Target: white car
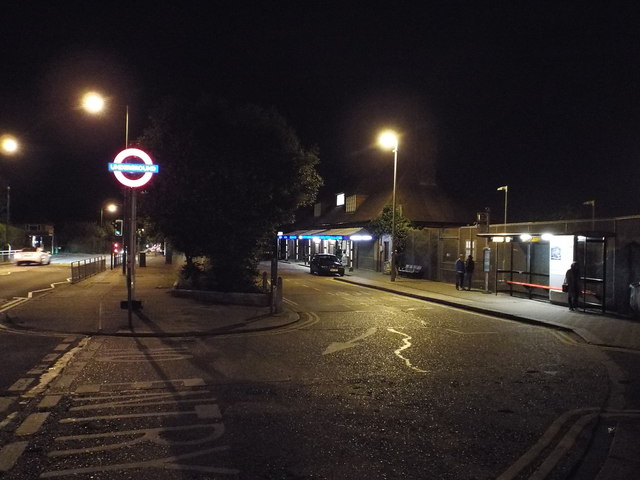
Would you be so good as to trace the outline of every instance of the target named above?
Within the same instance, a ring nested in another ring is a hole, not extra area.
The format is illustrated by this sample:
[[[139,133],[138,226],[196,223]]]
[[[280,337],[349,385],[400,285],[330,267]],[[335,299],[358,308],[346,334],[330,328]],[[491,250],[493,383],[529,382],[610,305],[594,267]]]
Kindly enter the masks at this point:
[[[51,261],[51,254],[41,248],[30,247],[26,247],[21,250],[16,252],[14,258],[17,265],[27,264],[31,263],[35,263],[43,265],[48,265]]]

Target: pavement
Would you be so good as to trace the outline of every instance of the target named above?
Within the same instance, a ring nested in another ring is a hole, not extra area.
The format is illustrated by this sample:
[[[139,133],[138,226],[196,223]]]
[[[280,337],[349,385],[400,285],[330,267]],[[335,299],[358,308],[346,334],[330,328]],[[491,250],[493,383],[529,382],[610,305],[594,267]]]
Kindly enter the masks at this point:
[[[125,278],[120,269],[108,270],[75,284],[64,284],[26,300],[18,300],[0,307],[0,324],[6,328],[92,335],[162,336],[211,335],[268,330],[294,324],[300,319],[299,314],[287,309],[282,313],[271,315],[268,307],[237,306],[206,303],[190,298],[179,298],[171,295],[172,286],[177,278],[181,262],[166,264],[163,256],[147,256],[146,267],[136,267],[135,299],[142,301],[143,310],[129,319],[128,311],[120,309],[120,302],[127,299]],[[401,277],[391,283],[390,276],[368,270],[358,270],[336,280],[481,313],[573,332],[590,344],[636,350],[640,350],[640,321],[589,311],[570,311],[567,307],[502,293],[497,295],[480,290],[458,291],[453,284]],[[286,299],[286,281],[283,293]]]
[[[594,311],[580,309],[572,312],[567,306],[552,304],[544,300],[537,300],[505,293],[486,293],[482,290],[456,290],[455,285],[446,283],[402,277],[396,277],[396,282],[391,282],[389,275],[384,275],[379,272],[360,270],[356,273],[350,272],[338,280],[350,283],[468,310],[523,322],[547,326],[574,333],[590,344],[602,346],[636,350],[640,350],[640,320],[636,320]]]
[[[127,300],[126,278],[122,273],[121,267],[102,272],[74,284],[62,284],[43,292],[38,292],[30,299],[17,299],[0,306],[0,328],[69,334],[127,336],[154,336],[159,337],[176,336],[213,335],[254,332],[284,327],[296,323],[299,319],[298,313],[286,310],[278,314],[270,314],[270,307],[227,305],[206,303],[190,298],[174,297],[171,292],[174,283],[178,277],[182,261],[166,264],[164,256],[146,255],[146,267],[136,266],[134,299],[142,302],[142,310],[129,316],[127,309],[121,309],[121,301]]]

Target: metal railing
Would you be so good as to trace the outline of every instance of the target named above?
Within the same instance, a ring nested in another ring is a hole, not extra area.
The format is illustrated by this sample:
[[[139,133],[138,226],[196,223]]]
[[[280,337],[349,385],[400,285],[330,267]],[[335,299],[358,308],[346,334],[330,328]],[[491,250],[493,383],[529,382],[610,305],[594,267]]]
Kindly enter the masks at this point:
[[[0,250],[0,263],[12,263],[14,260],[14,255],[16,251],[17,250],[11,249],[13,250]]]
[[[122,253],[118,254],[114,254],[112,253],[110,257],[110,269],[114,270],[113,269],[118,267],[119,266],[124,264],[125,262],[124,254]]]
[[[76,283],[84,279],[106,270],[106,260],[104,256],[73,262],[71,264],[71,282]]]

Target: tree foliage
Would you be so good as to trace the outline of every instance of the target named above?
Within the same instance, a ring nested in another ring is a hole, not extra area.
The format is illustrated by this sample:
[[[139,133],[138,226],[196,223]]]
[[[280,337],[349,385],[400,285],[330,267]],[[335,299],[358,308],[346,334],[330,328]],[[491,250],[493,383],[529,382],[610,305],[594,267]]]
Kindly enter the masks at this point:
[[[393,218],[393,210],[392,205],[385,205],[380,215],[372,220],[369,225],[369,228],[372,234],[378,237],[388,234],[389,236],[392,232]],[[396,245],[395,247],[402,250],[405,245],[405,241],[411,226],[410,220],[405,217],[396,209],[395,214],[395,227]]]
[[[296,208],[312,204],[322,181],[316,170],[319,160],[317,149],[304,149],[293,130],[277,112],[250,105],[238,106],[207,100],[194,101],[167,99],[153,113],[150,126],[139,141],[142,146],[150,150],[160,169],[145,200],[148,213],[175,248],[185,253],[189,264],[194,257],[207,257],[209,287],[222,290],[245,290],[253,283],[256,272],[256,247],[264,237],[274,235],[279,225],[290,223]]]

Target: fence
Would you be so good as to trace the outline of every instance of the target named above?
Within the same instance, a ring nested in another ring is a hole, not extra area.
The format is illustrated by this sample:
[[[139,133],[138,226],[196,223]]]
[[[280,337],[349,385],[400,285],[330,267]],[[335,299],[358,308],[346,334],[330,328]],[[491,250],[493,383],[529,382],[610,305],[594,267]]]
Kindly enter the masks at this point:
[[[15,250],[0,250],[0,263],[12,263],[14,259],[14,256]]]
[[[76,283],[86,278],[106,270],[106,261],[105,257],[94,257],[96,258],[73,262],[71,264],[71,282]]]

